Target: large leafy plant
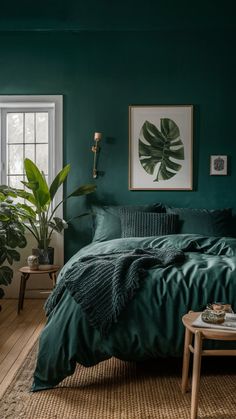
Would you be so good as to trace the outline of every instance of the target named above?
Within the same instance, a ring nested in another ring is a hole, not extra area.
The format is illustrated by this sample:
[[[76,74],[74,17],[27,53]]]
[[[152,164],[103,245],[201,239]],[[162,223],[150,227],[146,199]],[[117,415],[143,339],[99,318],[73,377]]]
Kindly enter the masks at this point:
[[[175,122],[168,118],[161,118],[160,123],[160,130],[153,124],[146,120],[140,131],[139,144],[139,159],[144,169],[148,174],[153,175],[156,167],[158,167],[156,176],[154,181],[167,180],[175,176],[182,166],[182,165],[172,160],[184,160],[184,148],[182,140],[180,138],[180,132],[179,128]]]
[[[7,187],[2,185],[0,188],[0,285],[6,286],[10,284],[13,277],[13,269],[8,265],[12,265],[16,261],[20,261],[20,254],[15,248],[24,248],[26,245],[26,240],[24,234],[24,228],[20,220],[17,209],[12,200],[11,195],[15,195]],[[4,292],[2,288],[0,288],[0,298],[4,297]]]
[[[56,216],[56,211],[61,204],[70,198],[88,194],[96,190],[96,185],[88,184],[80,186],[61,201],[53,208],[52,206],[54,198],[59,188],[65,181],[70,170],[70,164],[66,165],[57,175],[49,187],[43,172],[41,172],[34,162],[26,158],[24,161],[25,174],[28,181],[22,182],[28,190],[20,189],[16,189],[15,192],[17,196],[25,200],[25,204],[19,203],[16,206],[23,225],[30,231],[35,238],[38,244],[38,248],[43,249],[47,249],[50,243],[53,231],[56,231],[60,233],[67,227],[67,222],[64,220]],[[77,217],[83,216],[82,214]]]

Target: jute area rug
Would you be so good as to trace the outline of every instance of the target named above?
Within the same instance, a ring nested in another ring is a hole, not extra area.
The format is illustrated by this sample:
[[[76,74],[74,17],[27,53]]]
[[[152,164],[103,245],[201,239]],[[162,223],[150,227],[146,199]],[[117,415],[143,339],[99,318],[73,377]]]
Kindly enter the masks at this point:
[[[181,362],[174,360],[160,360],[155,362],[135,363],[123,362],[113,358],[90,368],[78,366],[74,375],[66,379],[55,389],[33,393],[29,392],[32,381],[32,376],[34,369],[37,349],[35,345],[0,401],[0,419],[52,419],[56,418],[65,419],[144,419],[148,418],[155,419],[190,419],[190,394],[182,395],[180,387],[181,377]],[[211,361],[207,357],[207,369],[203,367],[201,383],[199,406],[199,418],[210,419],[236,419],[236,375],[231,372],[233,368],[222,359],[211,368]]]

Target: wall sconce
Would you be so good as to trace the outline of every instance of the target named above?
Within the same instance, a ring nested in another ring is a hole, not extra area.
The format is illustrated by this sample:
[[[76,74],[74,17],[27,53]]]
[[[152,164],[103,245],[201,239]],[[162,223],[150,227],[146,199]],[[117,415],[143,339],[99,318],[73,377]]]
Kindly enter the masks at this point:
[[[92,146],[92,152],[94,153],[93,170],[93,178],[97,178],[98,176],[97,166],[97,162],[98,154],[100,150],[99,141],[101,141],[102,135],[101,133],[97,132],[95,132],[94,137],[95,145]]]

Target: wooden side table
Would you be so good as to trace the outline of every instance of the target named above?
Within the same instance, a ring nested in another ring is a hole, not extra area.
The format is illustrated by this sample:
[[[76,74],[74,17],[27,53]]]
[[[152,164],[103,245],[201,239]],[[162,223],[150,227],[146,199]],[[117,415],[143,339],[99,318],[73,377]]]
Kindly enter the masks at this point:
[[[36,270],[32,270],[27,266],[20,268],[19,271],[21,274],[21,278],[19,294],[18,305],[18,315],[20,312],[20,310],[23,310],[23,306],[26,287],[27,280],[28,280],[31,275],[40,274],[40,275],[44,274],[48,274],[53,284],[53,288],[55,287],[56,283],[56,275],[61,266],[56,265],[53,265],[51,269],[45,270],[39,270],[41,269]]]
[[[193,353],[193,366],[192,379],[191,402],[191,419],[196,419],[197,417],[198,402],[200,378],[201,362],[201,356],[236,356],[236,350],[229,350],[218,349],[204,350],[202,347],[202,343],[204,339],[208,339],[226,341],[236,341],[236,331],[217,329],[213,329],[192,326],[193,321],[199,316],[200,312],[190,312],[183,316],[182,320],[185,327],[185,337],[183,361],[182,378],[182,392],[185,393],[188,389],[188,378],[189,368],[190,352]],[[194,335],[194,345],[192,345],[193,337]]]

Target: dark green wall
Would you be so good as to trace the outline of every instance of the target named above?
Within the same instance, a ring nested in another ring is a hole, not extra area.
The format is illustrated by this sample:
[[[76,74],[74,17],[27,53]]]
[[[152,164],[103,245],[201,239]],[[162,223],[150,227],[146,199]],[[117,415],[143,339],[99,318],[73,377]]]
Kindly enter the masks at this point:
[[[0,34],[0,94],[64,94],[64,163],[71,162],[72,168],[67,187],[69,192],[79,183],[92,182],[92,156],[91,149],[94,131],[100,131],[104,134],[98,168],[104,172],[96,181],[98,187],[96,196],[90,196],[88,202],[97,200],[103,203],[147,203],[161,201],[171,205],[214,208],[221,207],[232,207],[236,210],[235,188],[236,180],[236,139],[234,127],[236,117],[235,106],[235,79],[236,69],[235,46],[235,31],[231,30],[195,30],[180,31],[165,30],[152,32],[148,31],[90,32],[7,32]],[[128,191],[128,108],[129,104],[192,104],[194,108],[194,191]],[[74,222],[66,234],[66,259],[90,238],[86,230],[90,220],[82,219]],[[229,176],[209,176],[209,155],[218,154],[228,154],[230,162]],[[70,200],[65,208],[65,217],[70,217],[83,210],[87,199]]]

